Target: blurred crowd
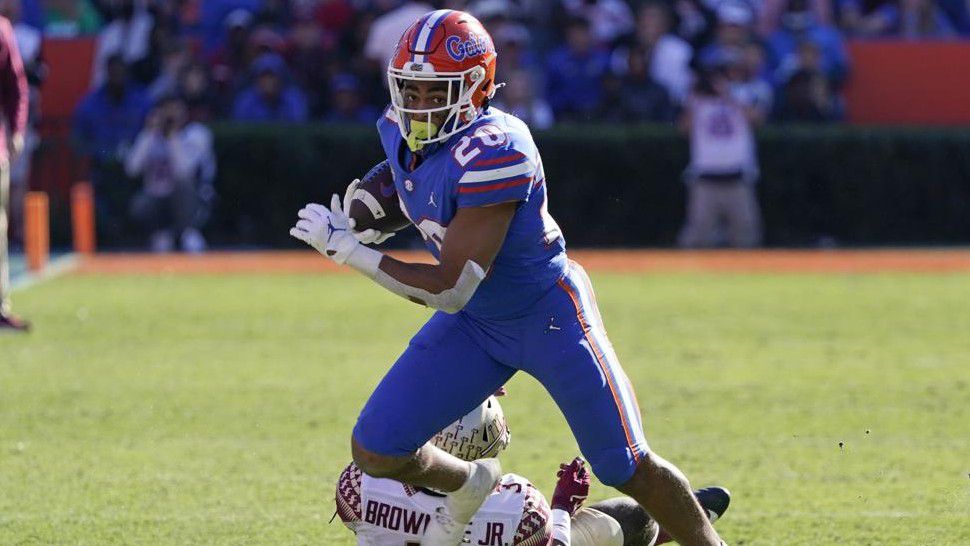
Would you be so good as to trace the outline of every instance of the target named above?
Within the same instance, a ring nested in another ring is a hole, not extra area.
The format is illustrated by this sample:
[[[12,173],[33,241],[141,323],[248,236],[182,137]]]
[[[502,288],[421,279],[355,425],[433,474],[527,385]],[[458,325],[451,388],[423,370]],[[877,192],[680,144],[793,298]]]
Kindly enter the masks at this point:
[[[752,122],[838,122],[846,116],[840,92],[851,71],[844,44],[845,39],[948,40],[970,36],[968,0],[0,0],[0,12],[12,21],[34,94],[48,72],[42,55],[42,37],[96,37],[89,93],[77,107],[72,126],[74,142],[90,160],[92,181],[102,189],[121,173],[144,184],[126,213],[151,231],[153,248],[165,250],[180,242],[186,250],[205,247],[198,231],[214,198],[210,189],[215,168],[208,122],[216,120],[373,124],[387,101],[385,68],[399,36],[418,16],[437,8],[462,9],[475,14],[491,33],[499,56],[497,80],[504,83],[494,103],[541,130],[559,122],[670,123],[688,118],[697,89],[714,89],[751,110],[744,118]],[[195,147],[203,151],[186,156],[179,151]],[[99,203],[98,211],[111,211],[111,204]],[[195,187],[191,197],[179,188]]]
[[[737,94],[750,95],[768,106],[771,121],[832,121],[844,116],[838,94],[850,71],[843,43],[846,38],[955,39],[970,32],[966,0],[427,0],[2,0],[20,23],[50,35],[98,34],[91,84],[94,93],[115,94],[132,120],[124,130],[134,132],[152,102],[176,94],[185,101],[191,120],[292,121],[320,120],[338,123],[371,123],[386,101],[383,70],[400,33],[423,12],[442,7],[468,10],[480,18],[493,36],[499,55],[499,80],[509,83],[498,95],[498,103],[542,129],[558,121],[672,122],[701,72],[711,69],[725,70]],[[111,60],[125,63],[124,82],[108,77]]]

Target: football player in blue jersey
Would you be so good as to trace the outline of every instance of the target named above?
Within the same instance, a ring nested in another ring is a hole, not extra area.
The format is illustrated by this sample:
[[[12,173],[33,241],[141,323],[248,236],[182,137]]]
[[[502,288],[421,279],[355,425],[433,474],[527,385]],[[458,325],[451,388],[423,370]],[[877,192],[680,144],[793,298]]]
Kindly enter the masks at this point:
[[[420,232],[438,264],[405,263],[364,245],[388,236],[370,231],[356,233],[336,194],[329,206],[307,204],[290,233],[336,262],[354,268],[397,295],[438,310],[420,330],[377,387],[360,414],[352,438],[353,459],[364,473],[450,493],[445,507],[430,524],[423,545],[456,546],[463,540],[464,527],[503,474],[496,458],[465,462],[427,443],[435,433],[482,402],[520,369],[538,379],[553,397],[566,418],[585,457],[600,480],[635,498],[680,544],[712,546],[723,544],[699,506],[684,475],[673,465],[648,449],[634,392],[607,337],[588,278],[582,267],[567,258],[563,236],[547,210],[547,189],[541,159],[525,123],[488,105],[495,92],[496,56],[492,40],[479,21],[465,12],[438,9],[421,17],[402,35],[387,71],[391,103],[377,125],[403,211]]]

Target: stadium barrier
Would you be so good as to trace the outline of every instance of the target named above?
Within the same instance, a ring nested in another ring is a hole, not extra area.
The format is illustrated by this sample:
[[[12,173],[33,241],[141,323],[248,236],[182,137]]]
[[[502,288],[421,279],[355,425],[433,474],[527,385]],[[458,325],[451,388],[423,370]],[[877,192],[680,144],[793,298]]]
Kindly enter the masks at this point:
[[[757,135],[762,176],[758,189],[764,218],[767,244],[774,246],[965,244],[970,241],[970,129],[923,129],[795,126],[766,128]],[[572,246],[671,246],[683,221],[686,191],[680,176],[689,159],[687,140],[668,126],[564,126],[536,134],[550,190],[550,208]],[[218,164],[217,189],[219,196],[205,233],[214,245],[296,246],[287,233],[299,209],[308,201],[325,202],[384,156],[372,127],[313,125],[241,125],[224,123],[213,126]],[[98,244],[102,247],[143,245],[146,238],[131,226],[113,229],[103,214],[111,208],[122,218],[138,182],[123,181],[97,186]],[[71,236],[64,197],[52,193],[54,240],[69,246]],[[120,165],[111,176],[124,178]]]
[[[759,190],[769,246],[924,244],[957,244],[970,242],[970,129],[886,129],[843,127],[771,127],[757,135],[762,176]],[[674,243],[684,217],[686,192],[680,176],[689,159],[687,140],[667,126],[566,126],[536,134],[550,190],[550,211],[561,224],[570,244],[586,246],[668,246]],[[298,210],[306,201],[328,202],[330,193],[339,191],[383,157],[374,129],[369,127],[299,126],[253,127],[225,124],[214,127],[219,165],[218,190],[221,197],[212,230],[251,244],[291,245],[287,232]]]

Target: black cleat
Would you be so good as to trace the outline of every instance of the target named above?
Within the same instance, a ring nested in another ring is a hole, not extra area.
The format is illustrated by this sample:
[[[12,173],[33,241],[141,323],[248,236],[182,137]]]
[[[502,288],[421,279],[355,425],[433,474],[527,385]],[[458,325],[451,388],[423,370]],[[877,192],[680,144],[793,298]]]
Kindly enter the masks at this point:
[[[18,317],[11,315],[6,315],[0,314],[0,334],[7,332],[20,333],[28,332],[30,328],[30,323],[20,319]]]
[[[700,489],[693,492],[702,508],[712,524],[720,518],[727,510],[730,503],[730,494],[727,489],[715,486]],[[661,528],[654,544],[659,545],[667,543],[673,540],[665,530]]]
[[[712,523],[721,518],[728,508],[731,500],[730,493],[727,489],[715,486],[701,489],[694,491],[695,496],[704,510],[706,514]]]

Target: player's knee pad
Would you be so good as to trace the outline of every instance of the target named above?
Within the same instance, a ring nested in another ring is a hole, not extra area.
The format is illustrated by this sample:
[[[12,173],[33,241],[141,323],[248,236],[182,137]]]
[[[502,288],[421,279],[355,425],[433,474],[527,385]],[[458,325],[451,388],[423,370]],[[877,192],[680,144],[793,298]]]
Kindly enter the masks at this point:
[[[583,508],[574,515],[571,522],[571,534],[570,538],[572,546],[624,546],[624,536],[621,526],[613,517],[592,508]]]

